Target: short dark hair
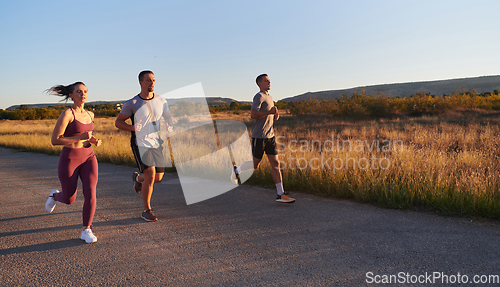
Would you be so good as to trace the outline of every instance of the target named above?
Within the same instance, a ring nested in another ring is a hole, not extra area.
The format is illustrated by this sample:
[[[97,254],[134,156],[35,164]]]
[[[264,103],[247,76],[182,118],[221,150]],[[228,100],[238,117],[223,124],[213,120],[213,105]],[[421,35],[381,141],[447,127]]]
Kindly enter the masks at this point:
[[[153,74],[154,76],[154,73],[152,71],[148,70],[143,70],[145,71],[141,71],[139,74],[138,78],[140,82],[143,80],[144,75],[149,74]]]
[[[258,85],[258,81],[259,83],[262,79],[263,78],[269,75],[266,74],[262,74],[260,75],[256,78],[256,82]]]

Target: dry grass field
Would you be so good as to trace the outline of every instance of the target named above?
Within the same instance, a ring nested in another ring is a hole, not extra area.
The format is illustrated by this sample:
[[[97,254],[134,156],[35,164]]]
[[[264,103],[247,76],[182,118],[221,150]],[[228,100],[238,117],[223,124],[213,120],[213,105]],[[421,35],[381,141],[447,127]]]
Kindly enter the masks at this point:
[[[62,146],[51,146],[51,136],[56,120],[38,120],[16,121],[6,120],[0,121],[0,145],[15,148],[24,151],[31,151],[57,155],[61,152]],[[133,158],[130,152],[130,133],[117,130],[114,126],[114,118],[95,118],[95,124],[94,135],[103,140],[103,144],[99,147],[94,147],[98,156],[99,161],[120,164],[134,164]]]
[[[275,125],[285,190],[305,192],[375,204],[384,207],[406,209],[416,208],[434,211],[449,215],[474,216],[496,219],[500,219],[500,163],[500,118],[499,114],[476,111],[450,113],[444,116],[360,121],[342,121],[329,116],[307,115],[293,118],[285,113]],[[0,121],[0,145],[30,151],[58,154],[61,148],[50,146],[50,136],[56,120],[12,121]],[[129,133],[117,130],[114,126],[114,118],[96,118],[94,135],[103,140],[103,145],[94,149],[100,162],[134,165],[129,145]],[[248,183],[273,187],[268,161],[264,160],[260,169],[255,171]],[[223,112],[212,115],[213,119],[229,119],[244,122],[251,133],[252,122],[248,111]]]
[[[282,157],[288,165],[284,170],[284,183],[288,182],[289,188],[374,203],[382,206],[394,208],[406,208],[421,207],[447,214],[475,215],[500,219],[499,165],[500,145],[500,120],[497,115],[485,114],[466,115],[454,114],[445,118],[429,117],[377,121],[343,122],[312,116],[308,119],[294,120],[278,128],[278,133],[286,136],[285,143],[291,143],[292,148],[285,149]],[[321,162],[325,163],[327,158],[331,159],[330,165],[318,166]],[[327,140],[333,138],[333,147]],[[317,147],[323,142],[323,151]],[[318,145],[310,144],[317,139]]]

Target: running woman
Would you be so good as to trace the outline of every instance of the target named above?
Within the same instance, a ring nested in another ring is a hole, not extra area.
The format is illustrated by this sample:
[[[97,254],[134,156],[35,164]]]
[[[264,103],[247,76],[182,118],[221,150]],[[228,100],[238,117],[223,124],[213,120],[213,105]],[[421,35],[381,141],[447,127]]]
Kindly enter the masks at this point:
[[[252,135],[252,146],[253,162],[249,161],[245,162],[239,167],[234,166],[231,176],[232,181],[237,184],[239,180],[239,175],[243,170],[257,169],[265,152],[270,163],[273,180],[274,180],[277,192],[276,202],[283,203],[292,203],[296,200],[290,197],[284,192],[280,167],[273,125],[275,121],[279,119],[279,114],[278,110],[274,104],[273,99],[269,92],[271,85],[270,79],[267,74],[261,74],[255,79],[260,91],[254,96],[251,108],[251,118],[256,120]]]
[[[83,82],[76,82],[68,86],[60,85],[55,86],[47,90],[47,93],[63,97],[66,101],[70,98],[73,102],[73,106],[62,112],[57,121],[52,134],[51,141],[52,145],[63,145],[59,160],[58,169],[58,174],[61,185],[61,191],[55,189],[51,191],[45,205],[46,211],[50,213],[53,211],[57,202],[68,204],[72,204],[76,198],[78,176],[82,183],[82,190],[84,197],[84,203],[82,213],[83,227],[80,239],[84,240],[87,243],[93,243],[97,241],[97,237],[93,234],[92,223],[96,206],[96,187],[98,180],[98,163],[93,149],[91,144],[98,146],[103,142],[99,139],[95,138],[92,134],[94,127],[94,114],[90,111],[84,110],[84,105],[87,99],[87,88]]]

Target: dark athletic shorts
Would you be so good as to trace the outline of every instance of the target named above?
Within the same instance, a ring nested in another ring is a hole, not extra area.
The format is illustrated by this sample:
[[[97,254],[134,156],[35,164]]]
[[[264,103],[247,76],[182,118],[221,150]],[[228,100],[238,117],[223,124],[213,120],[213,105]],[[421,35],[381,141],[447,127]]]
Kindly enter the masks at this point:
[[[154,166],[157,173],[164,173],[165,169],[164,164],[160,163],[163,159],[162,147],[156,149],[152,148],[148,148],[144,154],[143,159],[144,157],[144,162],[141,158],[141,154],[139,148],[135,142],[135,137],[131,142],[131,146],[133,153],[135,159],[140,173],[142,173],[147,168]],[[151,165],[143,164],[145,162]]]
[[[273,138],[267,138],[263,139],[259,138],[252,138],[252,151],[253,157],[257,158],[258,159],[262,159],[264,152],[268,155],[277,155],[278,153],[276,145],[275,137],[271,137]]]

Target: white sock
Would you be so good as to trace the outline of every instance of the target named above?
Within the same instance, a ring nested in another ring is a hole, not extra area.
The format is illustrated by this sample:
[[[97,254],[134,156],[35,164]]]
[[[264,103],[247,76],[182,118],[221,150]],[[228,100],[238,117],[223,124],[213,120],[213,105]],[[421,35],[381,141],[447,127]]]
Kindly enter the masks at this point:
[[[284,191],[282,183],[278,183],[277,185],[276,183],[277,194],[279,195],[283,195],[284,193]]]
[[[138,174],[136,178],[136,181],[139,182],[139,178],[140,174]]]

